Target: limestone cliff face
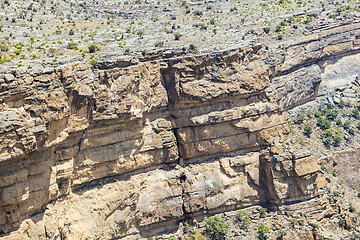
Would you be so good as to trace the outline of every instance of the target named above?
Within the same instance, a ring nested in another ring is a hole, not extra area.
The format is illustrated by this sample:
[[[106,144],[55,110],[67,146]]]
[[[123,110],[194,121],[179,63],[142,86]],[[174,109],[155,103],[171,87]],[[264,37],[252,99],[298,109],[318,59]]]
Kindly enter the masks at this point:
[[[0,78],[0,235],[10,239],[36,238],[65,239],[127,238],[134,239],[156,236],[175,228],[182,219],[268,202],[281,203],[309,198],[316,195],[324,184],[315,159],[308,154],[298,153],[275,146],[268,152],[261,152],[269,143],[288,132],[286,109],[315,98],[322,79],[323,61],[356,53],[359,49],[360,24],[354,23],[325,30],[321,36],[314,36],[283,44],[274,51],[267,51],[259,46],[229,50],[212,54],[183,57],[174,55],[105,62],[98,70],[79,62],[39,72],[3,72]]]

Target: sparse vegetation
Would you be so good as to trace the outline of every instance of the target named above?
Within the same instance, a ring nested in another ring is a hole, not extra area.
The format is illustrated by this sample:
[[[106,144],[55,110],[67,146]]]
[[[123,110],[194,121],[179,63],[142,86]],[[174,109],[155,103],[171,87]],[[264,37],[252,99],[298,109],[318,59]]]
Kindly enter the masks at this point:
[[[267,234],[268,234],[270,230],[269,229],[266,225],[262,224],[261,223],[258,227],[258,232],[260,240],[261,239],[267,239]]]
[[[210,217],[205,221],[206,223],[205,228],[206,226],[206,230],[213,239],[219,239],[223,237],[227,234],[228,230],[228,226],[224,221],[224,220],[217,216],[213,216],[215,217]]]

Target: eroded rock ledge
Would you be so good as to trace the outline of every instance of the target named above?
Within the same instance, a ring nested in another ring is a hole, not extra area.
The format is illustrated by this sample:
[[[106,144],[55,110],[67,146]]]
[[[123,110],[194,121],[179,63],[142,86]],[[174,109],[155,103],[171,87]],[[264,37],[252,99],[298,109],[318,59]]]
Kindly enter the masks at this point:
[[[280,48],[269,52],[258,46],[205,55],[183,57],[155,58],[132,65],[121,63],[97,69],[78,63],[41,72],[4,72],[0,78],[0,118],[2,123],[0,130],[0,235],[10,239],[21,238],[81,239],[90,238],[143,238],[158,235],[177,226],[179,220],[266,202],[281,203],[313,197],[324,184],[314,157],[272,147],[268,153],[262,152],[275,137],[283,137],[288,131],[286,109],[315,98],[322,78],[321,73],[327,65],[321,61],[358,53],[359,48],[360,24],[353,23],[324,31],[321,35],[283,44]]]

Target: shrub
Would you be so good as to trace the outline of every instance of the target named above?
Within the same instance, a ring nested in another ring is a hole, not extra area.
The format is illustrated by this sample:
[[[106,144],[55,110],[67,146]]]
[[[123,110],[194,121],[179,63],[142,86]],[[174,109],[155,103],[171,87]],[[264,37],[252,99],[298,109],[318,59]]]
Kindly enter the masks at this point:
[[[189,46],[189,50],[194,51],[196,51],[197,47],[193,44],[190,44]]]
[[[337,117],[338,113],[339,112],[335,109],[332,110],[326,114],[327,119],[332,120],[333,120]]]
[[[91,44],[93,45],[91,45],[88,47],[89,53],[94,53],[98,50],[100,49],[95,45]]]
[[[195,12],[194,10],[194,15],[198,16],[202,16],[203,14],[203,12],[198,10],[196,10]]]
[[[324,141],[323,141],[326,146],[330,146],[332,143],[332,138],[330,137],[326,137]]]
[[[74,50],[78,50],[77,44],[73,42],[69,42],[67,46],[68,49]]]
[[[341,196],[340,195],[337,191],[333,191],[333,195],[337,197]]]
[[[4,44],[0,44],[0,51],[5,52],[9,51],[9,47]]]
[[[344,126],[343,124],[344,129],[348,129],[350,126],[351,122],[352,121],[348,120],[344,123]]]
[[[342,120],[341,119],[339,119],[336,121],[336,125],[341,126],[342,125]],[[360,126],[360,125],[358,124]],[[360,123],[360,122],[359,123]]]
[[[238,210],[237,212],[236,210],[236,216],[237,220],[240,220],[245,214],[246,216],[246,211],[242,210]]]
[[[138,31],[136,34],[140,37],[138,38],[143,38],[141,37],[145,34],[141,31]]]
[[[307,137],[311,137],[310,136],[312,132],[312,130],[311,126],[308,125],[304,127],[304,133]]]
[[[95,67],[97,67],[101,65],[95,60],[93,60],[89,63],[92,65]]]
[[[288,125],[290,133],[294,133],[294,128],[291,122],[292,121],[288,121]]]
[[[312,117],[313,113],[311,110],[308,110],[306,113],[307,117],[310,118]]]
[[[302,112],[303,113],[299,113],[297,117],[297,119],[299,122],[303,122],[305,119],[306,118],[304,113]]]
[[[179,33],[175,33],[174,36],[174,37],[175,40],[179,40],[182,36],[183,35]]]
[[[331,137],[332,136],[332,132],[331,129],[325,129],[324,134],[326,137]]]
[[[189,236],[191,237],[187,239],[191,240],[206,240],[207,238],[200,233],[196,231],[193,231],[191,236]]]
[[[303,138],[299,136],[297,139],[298,143],[303,146],[305,146],[305,142]]]
[[[260,217],[264,217],[266,212],[267,212],[267,209],[266,208],[262,208],[259,210],[260,216]]]
[[[278,35],[277,40],[282,40],[283,38],[283,36],[282,35]]]
[[[335,106],[331,103],[327,103],[326,106],[328,109],[333,109]]]
[[[264,32],[268,34],[270,31],[270,27],[265,27],[263,28]]]
[[[323,117],[319,117],[317,120],[317,123],[318,125],[322,130],[329,129],[331,125],[328,119]]]
[[[243,228],[248,228],[248,225],[249,227],[251,221],[249,217],[246,213],[246,211],[242,210],[238,210],[236,213],[236,217],[237,221],[241,223]]]
[[[349,128],[348,132],[349,132],[350,135],[354,135],[355,131],[353,128]]]
[[[357,109],[353,109],[352,112],[352,116],[356,118],[360,117],[359,116],[359,110]]]
[[[269,233],[269,228],[263,224],[261,224],[258,226],[258,230],[257,232],[259,235],[260,239],[266,239],[267,237],[267,235],[265,234]]]
[[[334,144],[335,146],[339,146],[341,142],[341,140],[342,138],[340,133],[337,133],[334,138]]]
[[[215,217],[210,217],[205,221],[206,223],[206,229],[209,234],[212,238],[217,239],[224,237],[227,234],[228,230],[228,226],[224,221],[224,220],[217,216],[213,216]]]
[[[316,118],[318,118],[322,116],[322,113],[318,111],[315,111],[315,114],[314,114]]]
[[[185,234],[189,232],[190,228],[189,223],[188,222],[184,222],[183,229],[183,231]]]

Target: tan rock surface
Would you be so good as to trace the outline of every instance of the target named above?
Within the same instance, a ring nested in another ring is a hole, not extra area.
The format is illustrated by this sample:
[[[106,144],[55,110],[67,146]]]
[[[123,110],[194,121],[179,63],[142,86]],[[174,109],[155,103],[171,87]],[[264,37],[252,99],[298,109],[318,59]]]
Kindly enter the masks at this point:
[[[344,53],[350,54],[359,48],[354,34],[358,32],[358,23],[330,29],[319,38],[301,39],[275,51],[276,63],[271,63],[268,54],[259,46],[222,51],[217,57],[209,54],[184,57],[165,58],[146,62],[136,62],[130,66],[96,69],[81,63],[75,63],[41,72],[20,72],[15,74],[4,71],[0,77],[0,104],[0,233],[5,239],[28,238],[76,239],[117,238],[126,236],[130,239],[147,238],[177,227],[180,220],[266,202],[280,203],[308,199],[319,194],[318,190],[325,185],[314,158],[305,154],[273,148],[270,154],[260,154],[274,139],[289,133],[286,109],[313,99],[316,95],[321,79],[321,68],[315,63],[325,57],[338,57]],[[344,39],[336,44],[337,39]]]

